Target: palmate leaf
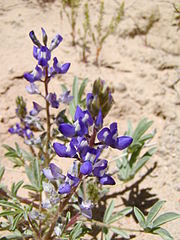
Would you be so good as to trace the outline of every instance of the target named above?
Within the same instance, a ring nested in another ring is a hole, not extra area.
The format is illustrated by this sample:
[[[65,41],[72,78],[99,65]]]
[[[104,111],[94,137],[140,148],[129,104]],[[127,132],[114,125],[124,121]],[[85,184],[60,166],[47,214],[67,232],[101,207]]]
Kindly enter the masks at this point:
[[[109,205],[104,214],[103,221],[104,223],[108,223],[109,220],[113,212],[114,208],[114,201],[112,200]]]
[[[133,137],[133,143],[136,143],[144,133],[148,130],[151,125],[152,125],[153,121],[148,121],[146,118],[141,120],[136,128],[132,137]]]
[[[8,201],[4,200],[0,200],[0,206],[3,207],[12,209],[22,211],[22,210],[21,206],[17,203],[18,204]]]
[[[173,240],[173,238],[167,230],[163,228],[157,228],[159,229],[155,229],[153,232],[153,233],[158,235],[164,240]]]
[[[180,218],[180,214],[179,214],[172,212],[169,212],[165,213],[157,217],[153,222],[153,228],[154,228],[158,227],[166,223],[174,220],[178,218]]]
[[[130,239],[130,237],[128,233],[127,233],[123,230],[121,230],[117,228],[110,228],[110,230],[117,234],[118,235],[119,235],[124,238],[126,239]]]
[[[11,191],[12,196],[16,197],[18,191],[24,182],[25,181],[19,181],[19,182],[15,184],[15,183],[12,184]]]
[[[38,159],[34,159],[32,163],[28,166],[26,166],[25,171],[26,169],[26,173],[32,185],[24,185],[23,187],[30,190],[35,191],[42,191],[42,179],[41,179],[39,163]]]
[[[18,214],[18,216],[17,214],[13,220],[12,224],[10,228],[11,231],[14,231],[15,230],[18,223],[21,219],[22,218],[24,213],[22,212]]]
[[[81,103],[82,101],[82,97],[84,93],[86,85],[87,85],[88,80],[86,77],[81,84],[80,89],[79,87],[78,98],[78,102]]]
[[[135,175],[147,162],[152,156],[156,151],[157,149],[158,148],[154,147],[150,149],[137,161],[137,162],[135,166],[133,168],[133,175]]]
[[[76,225],[70,233],[69,238],[71,240],[76,240],[81,239],[82,235],[83,236],[88,232],[89,232],[90,229],[88,228],[84,225],[83,226],[83,222],[80,222],[77,224]]]
[[[4,211],[0,212],[0,217],[6,217],[11,215],[15,215],[18,213],[16,211],[6,210],[8,211]]]
[[[163,205],[164,205],[165,201],[159,201],[155,203],[150,210],[147,216],[147,223],[151,223],[156,216],[159,212]]]
[[[144,214],[141,212],[141,210],[136,207],[134,207],[134,213],[136,217],[136,218],[138,221],[140,225],[143,229],[146,227],[145,222],[146,222]]]
[[[132,212],[132,207],[127,207],[122,210],[112,215],[109,219],[107,223],[110,224],[118,220]]]

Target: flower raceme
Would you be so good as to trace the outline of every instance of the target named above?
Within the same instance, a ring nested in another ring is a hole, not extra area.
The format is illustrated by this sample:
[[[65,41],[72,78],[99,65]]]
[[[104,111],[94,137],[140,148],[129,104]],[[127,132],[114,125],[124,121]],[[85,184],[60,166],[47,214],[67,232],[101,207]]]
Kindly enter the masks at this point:
[[[57,58],[55,56],[53,59],[53,66],[49,67],[49,62],[51,59],[52,51],[59,46],[63,39],[61,35],[57,34],[52,40],[49,49],[47,46],[47,35],[44,29],[42,27],[42,31],[43,41],[44,45],[42,45],[38,39],[36,37],[33,30],[29,34],[29,35],[33,43],[35,44],[33,48],[33,55],[34,57],[37,61],[38,62],[34,70],[30,73],[26,73],[24,74],[24,78],[31,83],[33,83],[36,81],[40,81],[42,77],[45,73],[45,68],[49,69],[48,70],[48,78],[54,77],[54,75],[59,74],[65,74],[68,70],[70,66],[70,63],[66,63],[62,65],[59,63]]]
[[[54,142],[53,147],[56,153],[59,157],[66,158],[70,158],[77,159],[73,162],[77,164],[78,159],[80,165],[79,170],[76,170],[76,173],[68,173],[62,184],[60,184],[59,189],[59,194],[67,194],[71,192],[71,188],[80,182],[79,176],[93,176],[98,179],[100,184],[105,185],[114,185],[115,183],[114,179],[107,173],[108,165],[108,160],[100,158],[102,151],[105,147],[110,147],[122,150],[128,147],[132,143],[133,139],[128,136],[122,136],[118,137],[117,123],[112,123],[109,128],[102,128],[103,124],[103,117],[100,109],[98,115],[94,120],[88,110],[82,110],[78,105],[74,117],[74,121],[72,124],[68,123],[63,123],[59,125],[59,130],[68,141],[69,137],[70,139],[69,143],[65,144]],[[91,139],[94,134],[95,134],[95,140],[97,135],[98,142],[91,143]],[[51,180],[45,172],[44,174],[49,180]],[[94,130],[91,136],[90,132],[92,132],[92,127]],[[71,184],[68,182],[71,180]]]

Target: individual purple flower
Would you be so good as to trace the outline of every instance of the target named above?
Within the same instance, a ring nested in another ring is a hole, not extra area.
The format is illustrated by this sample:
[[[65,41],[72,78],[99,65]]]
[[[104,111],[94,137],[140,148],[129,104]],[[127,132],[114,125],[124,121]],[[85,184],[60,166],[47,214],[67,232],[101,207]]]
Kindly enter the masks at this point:
[[[99,178],[99,180],[100,184],[105,185],[115,185],[115,183],[114,179],[110,176],[106,174],[105,175]]]
[[[36,66],[34,70],[30,73],[26,73],[24,74],[24,78],[31,83],[33,83],[35,81],[41,80],[42,74],[42,69],[38,66]]]
[[[71,140],[71,142],[66,145],[66,146],[62,144],[55,142],[53,145],[53,147],[57,155],[61,157],[69,157],[71,158],[75,156],[76,154],[76,150],[72,142]]]
[[[13,134],[17,134],[22,137],[23,137],[23,129],[19,126],[21,125],[17,123],[16,125],[8,129],[9,133]]]
[[[29,84],[31,85],[30,86],[26,86],[26,89],[29,94],[39,94],[40,92],[38,86],[34,84],[34,82],[33,82]]]
[[[65,176],[61,174],[61,172],[60,168],[53,163],[50,163],[49,166],[49,168],[44,168],[42,171],[44,175],[47,179],[52,180],[65,179]]]
[[[93,203],[92,205],[91,201],[83,201],[82,198],[79,198],[79,204],[81,211],[82,215],[90,219],[92,218],[92,211]]]
[[[29,140],[33,138],[34,136],[33,132],[27,127],[26,126],[24,130],[23,128],[23,133],[24,137],[25,137]]]
[[[71,191],[71,185],[69,183],[65,182],[65,183],[60,184],[58,191],[59,194],[69,194]]]
[[[101,160],[95,163],[93,167],[93,172],[94,176],[99,177],[103,177],[105,174],[107,167],[108,161],[104,159],[102,160]]]
[[[132,138],[128,136],[124,136],[118,137],[117,126],[117,122],[116,124],[115,122],[110,125],[110,128],[105,127],[99,132],[97,136],[98,140],[103,142],[104,143],[108,146],[110,146],[117,149],[122,150],[126,148],[131,144],[133,140]]]
[[[64,92],[64,93],[60,95],[59,100],[61,102],[65,104],[69,104],[73,99],[75,97],[71,96],[70,95],[70,91],[68,91]]]
[[[69,184],[71,184],[71,187],[75,187],[79,184],[79,180],[80,181],[78,177],[71,175],[73,174],[67,173],[67,177],[69,178]]]
[[[52,40],[49,48],[50,51],[54,50],[57,46],[58,48],[58,46],[62,41],[63,39],[61,35],[57,34]]]
[[[81,166],[80,168],[80,172],[84,175],[88,175],[92,173],[93,165],[91,161],[85,161]]]
[[[91,115],[88,110],[83,111],[79,106],[77,106],[74,118],[74,121],[80,120],[81,119],[83,123],[87,126],[89,126],[93,125],[93,120],[91,116]]]
[[[50,104],[52,108],[58,108],[59,106],[59,100],[58,102],[56,93],[49,93],[46,98],[46,99]]]
[[[56,73],[61,74],[65,74],[68,70],[70,66],[70,63],[66,63],[62,65],[59,63],[56,57],[54,57],[53,62],[54,60],[53,65],[54,68]]]
[[[34,116],[38,115],[38,113],[44,108],[42,107],[37,103],[33,101],[33,108],[30,112],[31,117],[32,116]]]
[[[72,137],[76,135],[81,137],[88,133],[88,127],[92,125],[93,124],[93,120],[90,114],[86,109],[86,111],[82,111],[82,110],[78,105],[77,107],[74,118],[75,122],[73,124],[65,123],[59,125],[59,131],[66,137]]]
[[[42,46],[39,48],[35,46],[34,45],[33,51],[33,55],[38,61],[38,65],[42,65],[40,66],[44,67],[48,66],[48,62],[51,58],[51,53],[49,49],[45,46]]]

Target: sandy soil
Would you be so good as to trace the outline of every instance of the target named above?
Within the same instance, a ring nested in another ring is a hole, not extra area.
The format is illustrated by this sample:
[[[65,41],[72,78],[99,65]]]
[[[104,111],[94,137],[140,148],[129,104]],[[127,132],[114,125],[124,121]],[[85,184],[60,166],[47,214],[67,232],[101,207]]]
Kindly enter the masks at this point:
[[[69,73],[60,79],[53,79],[51,85],[52,89],[61,92],[60,83],[64,82],[70,87],[75,74],[81,79],[88,77],[89,90],[94,80],[100,77],[105,80],[114,87],[115,91],[114,95],[115,103],[109,117],[105,122],[109,123],[118,119],[120,131],[122,135],[130,118],[134,125],[144,117],[154,120],[153,128],[157,130],[156,140],[158,147],[158,151],[147,165],[150,169],[156,161],[157,166],[153,173],[140,183],[137,195],[142,206],[156,199],[162,199],[167,201],[163,209],[180,212],[180,110],[180,75],[178,71],[180,63],[180,33],[174,25],[174,10],[172,4],[179,2],[174,0],[165,1],[157,0],[125,0],[125,17],[119,26],[116,34],[108,38],[104,45],[100,59],[105,64],[98,68],[93,64],[96,49],[91,44],[91,52],[86,65],[80,61],[81,49],[77,44],[76,48],[71,46],[70,27],[65,16],[60,19],[60,0],[53,3],[47,3],[43,8],[38,1],[16,0],[0,0],[0,27],[1,31],[0,38],[1,71],[0,104],[1,109],[0,116],[0,142],[14,146],[14,141],[21,141],[15,136],[10,136],[7,132],[9,127],[16,122],[14,101],[17,95],[22,95],[27,100],[30,108],[33,97],[28,95],[25,90],[27,83],[22,77],[23,73],[32,70],[35,64],[32,54],[32,44],[28,36],[29,31],[34,30],[39,37],[42,25],[46,30],[50,40],[58,32],[64,37],[63,44],[53,53],[64,62],[68,61],[72,63]],[[11,165],[3,155],[5,150],[1,148],[1,163],[7,167],[4,181],[8,184],[21,179],[21,170],[13,170]],[[118,1],[109,1],[105,0],[106,12],[105,22],[108,22],[113,14]],[[180,240],[180,220],[166,225],[176,240]],[[93,15],[90,19],[96,23],[97,1],[90,0],[90,8]],[[137,204],[133,197],[131,192],[125,194],[125,200],[131,199],[131,204]],[[160,239],[153,236],[141,235],[135,239]],[[148,169],[143,169],[135,180],[139,180]],[[81,26],[82,12],[80,11],[77,26]],[[122,201],[120,193],[116,202],[118,206]],[[117,192],[123,189],[120,183],[115,190]],[[128,224],[133,226],[132,221],[128,219]],[[154,22],[150,25],[152,14]]]

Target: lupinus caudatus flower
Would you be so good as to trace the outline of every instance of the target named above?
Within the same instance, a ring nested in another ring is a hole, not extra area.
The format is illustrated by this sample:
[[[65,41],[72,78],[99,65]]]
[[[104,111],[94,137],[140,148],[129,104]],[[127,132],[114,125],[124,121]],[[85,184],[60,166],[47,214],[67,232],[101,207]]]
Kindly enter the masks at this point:
[[[42,82],[47,85],[52,77],[53,77],[57,74],[65,74],[68,70],[70,66],[70,63],[66,63],[62,65],[59,63],[56,57],[53,60],[52,66],[50,66],[51,55],[53,50],[59,46],[63,39],[58,33],[51,42],[49,48],[47,46],[47,35],[44,29],[42,27],[42,36],[43,44],[39,41],[35,35],[34,31],[30,31],[29,35],[31,39],[34,44],[33,51],[33,57],[37,60],[37,64],[32,72],[24,74],[24,78],[31,84],[25,88],[31,94],[38,94],[44,97],[50,104],[52,108],[59,108],[59,102],[61,101],[65,103],[69,103],[72,99],[68,92],[64,95],[62,95],[58,100],[56,93],[47,93],[45,97],[40,93],[39,89],[35,82]],[[27,115],[26,104],[20,96],[15,103],[17,103],[16,114],[20,119],[21,123],[14,126],[9,129],[9,132],[13,134],[17,134],[20,136],[25,138],[25,140],[31,140],[26,142],[36,143],[37,142],[33,138],[33,134],[31,130],[31,126],[35,130],[42,130],[39,126],[35,127],[36,119],[38,126],[38,121],[36,118],[33,122],[33,118],[39,114],[44,108],[37,103],[33,101],[33,109]],[[31,124],[27,123],[31,120]],[[44,80],[41,79],[44,77]]]
[[[42,28],[43,45],[40,42],[35,35],[33,30],[29,34],[29,35],[33,43],[35,44],[33,48],[33,54],[34,58],[38,61],[36,66],[34,70],[30,73],[26,73],[24,74],[24,78],[31,83],[33,83],[36,81],[40,81],[43,75],[47,74],[46,73],[45,69],[47,68],[49,81],[51,77],[52,77],[56,74],[65,74],[68,70],[70,66],[70,63],[66,63],[62,65],[59,63],[56,57],[53,60],[53,66],[49,67],[49,62],[51,59],[51,52],[56,48],[57,48],[62,41],[63,39],[61,35],[57,34],[51,42],[49,49],[47,46],[47,35],[44,29]]]
[[[126,136],[118,137],[117,128],[117,123],[111,123],[110,128],[104,128],[100,130],[103,125],[103,116],[100,108],[97,116],[94,120],[88,110],[82,110],[78,105],[74,117],[74,122],[71,124],[67,123],[63,123],[59,125],[59,131],[67,138],[71,139],[67,145],[56,142],[52,145],[56,153],[59,157],[70,158],[75,158],[79,160],[80,166],[79,171],[76,166],[76,171],[74,170],[65,177],[62,184],[60,184],[59,189],[59,194],[66,194],[70,193],[72,188],[78,185],[82,176],[93,176],[98,178],[100,184],[105,185],[114,185],[115,183],[114,179],[107,173],[108,161],[104,159],[100,159],[101,152],[104,147],[112,147],[121,150],[127,148],[132,142],[132,137]],[[81,210],[87,212],[90,216],[91,208],[91,204],[86,204],[82,202],[81,204]],[[91,144],[91,136],[89,134],[93,125],[93,133],[95,138],[98,131],[98,140],[101,142]],[[46,177],[51,180],[47,173],[43,172]],[[77,165],[76,161],[73,162]],[[51,164],[49,167],[51,168]]]

